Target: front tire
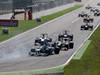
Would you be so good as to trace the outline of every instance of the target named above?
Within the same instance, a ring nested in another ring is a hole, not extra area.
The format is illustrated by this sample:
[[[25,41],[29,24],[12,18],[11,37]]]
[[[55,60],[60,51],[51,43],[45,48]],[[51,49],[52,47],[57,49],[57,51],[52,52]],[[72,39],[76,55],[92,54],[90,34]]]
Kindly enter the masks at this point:
[[[60,49],[59,48],[55,48],[54,53],[55,54],[59,54],[60,53]]]

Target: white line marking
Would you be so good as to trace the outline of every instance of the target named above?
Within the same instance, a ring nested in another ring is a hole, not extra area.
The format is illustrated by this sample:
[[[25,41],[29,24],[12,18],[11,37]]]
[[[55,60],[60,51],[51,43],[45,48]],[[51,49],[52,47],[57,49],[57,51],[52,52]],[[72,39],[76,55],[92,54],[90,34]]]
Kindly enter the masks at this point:
[[[81,18],[78,18],[73,21],[71,22],[74,23],[80,19]]]

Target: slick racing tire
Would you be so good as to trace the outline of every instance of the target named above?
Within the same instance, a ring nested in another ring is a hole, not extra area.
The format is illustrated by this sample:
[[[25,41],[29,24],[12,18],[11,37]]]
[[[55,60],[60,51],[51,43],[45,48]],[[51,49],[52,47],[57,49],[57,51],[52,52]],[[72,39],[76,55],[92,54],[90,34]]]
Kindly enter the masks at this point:
[[[31,49],[29,53],[29,56],[34,56],[35,49]]]
[[[48,42],[52,42],[52,38],[50,38],[49,37]]]
[[[72,43],[69,43],[69,49],[73,49],[74,45],[73,41]]]
[[[29,51],[29,56],[34,56],[34,53],[30,52]]]
[[[59,54],[60,53],[60,49],[56,48],[54,51],[54,54]]]
[[[92,27],[91,25],[90,30],[93,30],[93,26]]]
[[[81,17],[81,14],[79,14],[78,17]]]
[[[80,29],[80,30],[84,30],[82,26]]]
[[[69,37],[71,42],[72,40],[73,42],[73,35],[71,35]]]

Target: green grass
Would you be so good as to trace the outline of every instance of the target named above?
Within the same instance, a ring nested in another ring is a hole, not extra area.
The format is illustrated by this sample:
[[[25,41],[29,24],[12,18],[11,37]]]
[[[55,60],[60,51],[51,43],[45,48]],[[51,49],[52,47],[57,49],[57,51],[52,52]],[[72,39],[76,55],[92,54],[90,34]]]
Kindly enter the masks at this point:
[[[42,18],[42,22],[38,23],[33,20],[31,21],[19,21],[19,27],[14,28],[14,27],[11,28],[10,26],[9,31],[10,32],[9,35],[5,35],[0,33],[0,42],[1,42],[10,38],[16,35],[26,31],[40,25],[46,22],[58,17],[70,12],[81,7],[82,6],[77,5],[72,7],[71,7],[62,11],[60,11],[56,13],[46,16],[43,16]],[[0,32],[3,32],[1,30],[1,26],[0,28]]]
[[[81,59],[81,58],[89,45],[90,45],[91,41],[92,40],[87,40],[84,44],[77,52],[74,56],[73,59],[77,60]]]
[[[80,60],[71,60],[71,61],[64,69],[64,71],[65,75],[100,75],[100,27],[98,27],[98,28],[94,33],[89,40],[92,40],[91,44],[89,45],[86,51],[83,56]]]

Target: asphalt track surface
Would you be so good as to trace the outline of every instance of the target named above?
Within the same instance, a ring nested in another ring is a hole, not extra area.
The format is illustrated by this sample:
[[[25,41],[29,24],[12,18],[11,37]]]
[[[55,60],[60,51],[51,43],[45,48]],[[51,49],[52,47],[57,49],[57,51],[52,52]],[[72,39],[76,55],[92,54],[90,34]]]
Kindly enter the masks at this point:
[[[0,44],[0,54],[1,52],[0,56],[1,60],[0,58],[0,72],[9,72],[20,71],[24,71],[40,69],[44,69],[58,66],[66,63],[67,60],[68,62],[68,60],[79,47],[83,42],[89,35],[92,31],[80,31],[80,26],[85,23],[82,22],[82,18],[78,18],[77,15],[83,10],[85,10],[87,13],[88,11],[83,8],[80,9],[76,10],[68,14],[67,14],[60,18],[56,20],[49,23],[44,24],[41,26],[37,28],[33,29],[29,31],[19,35],[13,38],[11,38],[11,39]],[[74,40],[75,44],[74,49],[72,49],[68,51],[61,51],[59,55],[54,55],[46,57],[30,57],[29,58],[28,53],[33,46],[34,39],[42,33],[48,33],[50,37],[54,38],[55,41],[56,39],[58,34],[65,30],[65,29],[69,30],[73,35],[74,33]],[[100,21],[100,19],[99,17],[95,17],[95,20],[93,24],[95,28],[96,26]],[[95,0],[93,3],[93,7],[95,3],[97,3],[98,0]]]

